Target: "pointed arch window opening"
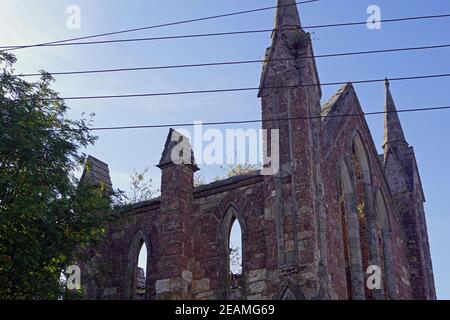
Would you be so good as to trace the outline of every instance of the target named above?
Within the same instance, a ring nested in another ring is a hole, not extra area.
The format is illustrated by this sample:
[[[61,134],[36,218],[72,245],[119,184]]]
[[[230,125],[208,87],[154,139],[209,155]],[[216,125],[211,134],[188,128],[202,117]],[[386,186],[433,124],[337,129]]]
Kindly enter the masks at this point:
[[[343,236],[344,255],[345,265],[345,270],[347,291],[348,299],[352,300],[353,297],[352,292],[352,288],[351,265],[349,241],[349,237],[347,217],[346,207],[345,200],[345,195],[344,191],[342,187],[341,181],[340,180],[338,185],[339,191],[339,208],[341,216],[341,221]]]
[[[376,196],[376,208],[375,206],[377,217],[377,238],[379,246],[379,254],[381,262],[382,277],[382,281],[385,294],[385,299],[389,300],[388,278],[387,261],[387,250],[385,240],[386,232],[389,227],[386,205],[384,197],[379,190]]]
[[[137,259],[136,263],[135,280],[136,285],[135,288],[135,295],[137,299],[144,299],[146,291],[147,267],[148,253],[148,249],[146,245],[144,240],[141,240],[139,247],[139,252],[136,258]]]
[[[362,262],[363,272],[368,269],[370,263],[370,259],[368,235],[366,213],[367,208],[366,207],[365,180],[364,182],[365,177],[363,171],[364,165],[361,161],[365,161],[365,157],[359,153],[364,151],[355,144],[360,143],[359,139],[353,143],[352,148],[352,152],[353,164],[355,176],[355,187],[357,203],[356,202],[357,207],[356,208],[359,224],[359,229],[361,252],[361,256]],[[365,295],[366,299],[371,300],[372,298],[372,294],[368,287],[364,284],[365,291]],[[367,166],[367,162],[365,165]]]
[[[243,250],[242,227],[239,222],[237,218],[233,215],[229,231],[228,240],[228,263],[227,270],[229,279],[228,283],[230,299],[234,299],[238,300],[242,299],[243,291]]]
[[[381,263],[380,268],[381,268],[382,280],[383,287],[385,291],[385,295],[386,299],[389,296],[386,291],[388,287],[387,285],[387,281],[386,272],[387,274],[385,257],[386,255],[386,251],[382,228],[380,223],[379,222],[380,219],[378,218],[376,227],[378,245],[379,247],[379,255]],[[380,209],[376,208],[378,217],[379,217],[380,215],[379,210]]]
[[[359,236],[359,223],[356,211],[355,195],[354,190],[354,186],[351,181],[350,175],[346,163],[342,162],[339,170],[338,189],[338,207],[341,217],[342,235],[344,256],[345,276],[346,283],[347,299],[352,300],[360,296],[358,289],[359,280],[362,276],[359,271],[355,261],[361,261],[361,254],[359,240],[357,247],[354,240],[351,240],[351,234],[355,234],[356,231]]]

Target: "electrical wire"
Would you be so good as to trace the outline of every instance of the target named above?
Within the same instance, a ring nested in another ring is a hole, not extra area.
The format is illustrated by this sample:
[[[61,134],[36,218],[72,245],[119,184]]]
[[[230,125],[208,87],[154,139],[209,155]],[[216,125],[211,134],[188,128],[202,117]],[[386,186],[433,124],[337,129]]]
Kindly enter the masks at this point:
[[[130,68],[119,68],[99,69],[87,70],[71,71],[49,72],[52,76],[67,75],[92,74],[134,71],[155,70],[167,69],[190,68],[236,65],[261,63],[265,63],[279,61],[285,61],[296,60],[300,58],[273,58],[275,59],[260,60],[251,60],[231,61],[204,63],[157,66],[136,67]],[[326,54],[311,56],[307,56],[299,57],[302,59],[312,59],[336,57],[359,55],[374,54],[396,52],[413,51],[433,49],[446,48],[450,47],[450,44],[442,44],[440,45],[434,45],[414,47],[397,48],[376,50],[360,51]],[[41,76],[41,73],[29,73],[25,74],[20,74],[21,77],[26,77]]]
[[[386,78],[381,79],[374,79],[339,82],[316,83],[292,85],[288,86],[253,87],[230,88],[224,89],[200,90],[182,91],[147,93],[133,94],[109,95],[78,96],[61,97],[56,99],[43,99],[43,101],[73,100],[83,100],[102,99],[125,98],[153,97],[158,96],[169,96],[182,95],[199,94],[214,93],[237,92],[253,91],[258,90],[281,89],[285,89],[301,87],[329,86],[340,85],[344,85],[348,83],[357,84],[384,82]],[[428,79],[450,77],[450,72],[445,74],[423,75],[419,76],[401,77],[394,77],[388,79],[391,81],[400,81],[424,79]]]
[[[392,113],[401,113],[422,112],[431,111],[450,110],[450,106],[441,106],[439,107],[430,107],[418,108],[402,109],[395,111],[380,111],[360,113],[328,115],[318,116],[311,116],[280,118],[276,118],[264,120],[261,119],[251,120],[223,121],[212,122],[196,123],[178,123],[170,124],[148,125],[123,126],[101,127],[94,127],[87,129],[90,131],[132,130],[137,129],[173,128],[180,127],[192,127],[198,125],[206,126],[219,125],[247,124],[268,122],[281,121],[299,120],[332,118],[355,117],[378,115]],[[70,131],[68,130],[63,130],[55,129],[51,131]],[[74,132],[79,130],[70,130]]]
[[[106,36],[121,34],[140,31],[165,27],[185,24],[216,19],[252,13],[265,11],[283,7],[319,2],[321,0],[310,0],[306,1],[301,1],[291,4],[282,5],[278,6],[273,6],[254,9],[223,14],[199,18],[178,21],[161,24],[142,27],[128,29],[116,31],[85,36],[65,39],[54,41],[30,45],[15,46],[11,46],[5,51],[45,46],[56,44],[64,43],[72,41],[84,40],[89,39]],[[5,48],[9,47],[0,47],[0,49]]]
[[[211,37],[220,36],[237,35],[263,33],[272,32],[276,31],[276,29],[261,29],[259,30],[231,31],[232,32],[205,33],[201,34],[177,35],[172,36],[154,37],[135,38],[125,39],[106,40],[92,41],[78,42],[60,43],[62,42],[54,43],[49,43],[37,45],[13,46],[4,46],[0,47],[0,50],[4,51],[8,51],[25,48],[38,47],[53,47],[66,46],[87,45],[91,45],[113,43],[134,42],[147,41],[166,40]],[[441,14],[439,15],[419,16],[399,18],[381,20],[377,22],[383,23],[400,22],[416,20],[433,19],[450,17],[450,14]],[[353,22],[329,24],[302,27],[304,29],[332,28],[349,26],[366,25],[368,21],[362,21],[358,22]]]

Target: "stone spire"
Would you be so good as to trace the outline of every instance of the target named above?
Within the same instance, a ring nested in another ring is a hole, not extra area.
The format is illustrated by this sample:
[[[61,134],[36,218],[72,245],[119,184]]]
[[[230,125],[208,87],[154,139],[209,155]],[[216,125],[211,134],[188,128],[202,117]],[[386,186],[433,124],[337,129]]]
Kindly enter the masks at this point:
[[[385,151],[389,144],[399,144],[408,145],[405,138],[403,130],[401,124],[390,89],[390,84],[387,77],[385,82],[386,88],[386,99],[385,110],[386,112],[385,117],[384,142],[383,147]]]
[[[278,6],[277,11],[275,23],[275,29],[278,29],[292,27],[301,27],[301,23],[300,18],[295,0],[278,0],[277,5]]]
[[[108,190],[112,190],[112,185],[111,181],[110,172],[107,164],[92,156],[88,156],[82,176],[80,180],[82,182],[88,182],[93,185],[103,187]]]
[[[157,166],[162,169],[165,167],[172,165],[186,165],[192,167],[195,172],[199,170],[195,161],[194,155],[193,151],[192,146],[188,138],[184,136],[175,130],[171,128],[169,132],[159,164]]]

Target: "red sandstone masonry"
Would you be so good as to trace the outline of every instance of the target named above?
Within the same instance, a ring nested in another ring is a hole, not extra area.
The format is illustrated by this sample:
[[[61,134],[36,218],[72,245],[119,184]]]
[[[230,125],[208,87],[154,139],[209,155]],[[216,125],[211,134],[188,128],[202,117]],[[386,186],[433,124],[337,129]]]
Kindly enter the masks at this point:
[[[193,155],[190,164],[175,165],[169,156],[176,143],[170,139],[174,131],[170,130],[159,166],[162,172],[161,198],[130,206],[117,221],[109,225],[107,236],[100,247],[87,250],[92,259],[82,266],[87,299],[134,299],[137,280],[137,257],[141,243],[146,242],[148,257],[145,299],[349,299],[436,299],[434,281],[423,206],[424,198],[414,152],[405,141],[393,141],[404,138],[399,119],[394,111],[386,119],[385,155],[378,154],[364,117],[334,117],[288,121],[271,121],[278,118],[361,113],[362,109],[352,85],[343,86],[322,109],[320,103],[321,95],[320,86],[270,90],[265,87],[320,83],[314,59],[301,59],[313,55],[310,36],[302,30],[296,6],[292,5],[278,10],[275,31],[266,58],[276,60],[264,65],[259,95],[262,101],[263,128],[280,130],[280,172],[274,176],[263,176],[256,172],[193,188],[193,174],[197,169]],[[231,224],[236,218],[243,231],[243,273],[241,289],[231,289],[228,269],[228,241]],[[379,265],[382,269],[383,289],[370,292],[365,287],[366,275],[364,269],[369,265]],[[98,183],[111,184],[107,164],[97,160],[94,172],[102,174],[88,175]],[[387,109],[396,111],[387,82]],[[280,0],[278,4],[293,4],[294,0]]]

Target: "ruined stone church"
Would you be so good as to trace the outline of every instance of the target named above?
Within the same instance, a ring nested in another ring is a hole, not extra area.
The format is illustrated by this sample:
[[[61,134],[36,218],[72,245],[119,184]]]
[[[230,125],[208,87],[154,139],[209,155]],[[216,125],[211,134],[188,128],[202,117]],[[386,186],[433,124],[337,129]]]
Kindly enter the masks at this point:
[[[117,221],[109,225],[106,238],[100,246],[88,250],[92,260],[82,266],[82,280],[85,286],[87,299],[243,299],[436,299],[424,208],[425,200],[414,150],[407,142],[396,109],[388,81],[386,81],[385,130],[383,154],[378,154],[365,119],[352,83],[345,84],[324,106],[320,103],[322,94],[310,36],[302,28],[295,0],[278,0],[275,27],[263,67],[259,95],[262,107],[263,129],[279,129],[279,159],[280,169],[276,175],[263,175],[259,172],[253,172],[194,188],[193,177],[198,168],[193,160],[191,164],[174,164],[169,157],[173,147],[171,136],[176,132],[171,129],[159,165],[162,174],[161,197],[132,205]],[[240,224],[242,235],[242,272],[237,277],[230,272],[230,229],[235,222]],[[95,183],[111,184],[108,165],[90,156],[90,165],[83,178]],[[138,267],[138,255],[143,245],[147,247],[147,266],[145,272]],[[380,276],[379,283],[368,281],[371,275]],[[270,145],[270,136],[264,142]]]

